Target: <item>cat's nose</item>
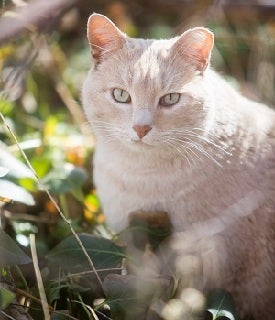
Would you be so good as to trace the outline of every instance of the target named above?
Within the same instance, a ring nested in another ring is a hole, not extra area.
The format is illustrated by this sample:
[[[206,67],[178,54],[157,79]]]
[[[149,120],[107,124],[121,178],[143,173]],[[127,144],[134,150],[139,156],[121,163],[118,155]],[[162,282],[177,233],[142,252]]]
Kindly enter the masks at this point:
[[[153,128],[149,125],[134,125],[133,128],[136,132],[139,138],[142,139],[145,135],[146,137],[147,133]]]

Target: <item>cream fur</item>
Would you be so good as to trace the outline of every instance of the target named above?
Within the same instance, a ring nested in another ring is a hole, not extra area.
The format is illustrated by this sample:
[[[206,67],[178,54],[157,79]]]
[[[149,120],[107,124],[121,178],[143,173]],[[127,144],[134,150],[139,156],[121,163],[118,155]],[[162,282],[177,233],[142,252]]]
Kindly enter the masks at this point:
[[[83,85],[83,104],[87,117],[93,128],[97,140],[94,158],[94,180],[106,217],[107,223],[112,230],[119,231],[127,226],[130,213],[137,210],[169,212],[176,233],[174,247],[181,251],[199,255],[204,262],[205,286],[223,286],[232,292],[240,306],[243,315],[250,312],[258,319],[274,319],[275,309],[275,274],[274,229],[275,187],[274,183],[275,171],[275,112],[264,105],[253,102],[243,97],[208,66],[207,55],[198,61],[193,48],[203,40],[204,29],[193,29],[193,42],[184,40],[188,34],[168,40],[152,40],[132,39],[120,34],[120,46],[116,48],[114,43],[108,45],[112,50],[104,51],[100,61],[95,61]],[[169,108],[160,108],[158,102],[163,95],[175,92],[182,94],[179,103]],[[111,93],[112,88],[121,88],[130,93],[132,100],[130,104],[115,103]],[[152,125],[152,129],[141,141],[133,128],[135,124]]]

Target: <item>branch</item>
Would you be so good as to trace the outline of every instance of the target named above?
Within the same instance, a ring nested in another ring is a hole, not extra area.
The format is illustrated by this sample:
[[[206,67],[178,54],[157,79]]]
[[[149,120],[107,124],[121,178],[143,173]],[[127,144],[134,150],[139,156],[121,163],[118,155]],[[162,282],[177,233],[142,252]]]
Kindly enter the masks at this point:
[[[12,15],[8,15],[0,17],[0,45],[4,44],[23,35],[24,34],[29,31],[44,31],[60,19],[61,16],[79,2],[80,0],[34,0],[25,6],[15,10]]]

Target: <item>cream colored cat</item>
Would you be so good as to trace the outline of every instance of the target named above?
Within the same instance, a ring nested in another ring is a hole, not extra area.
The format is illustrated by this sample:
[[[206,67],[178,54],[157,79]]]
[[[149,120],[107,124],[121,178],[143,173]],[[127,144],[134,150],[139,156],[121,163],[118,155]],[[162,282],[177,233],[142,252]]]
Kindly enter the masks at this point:
[[[200,256],[203,264],[203,285],[207,287],[221,286],[231,291],[241,311],[241,315],[253,314],[256,319],[275,319],[275,209],[275,112],[264,105],[250,101],[239,94],[214,71],[208,67],[213,43],[213,34],[205,28],[190,29],[180,36],[167,40],[153,40],[133,39],[126,36],[106,17],[94,13],[88,21],[88,37],[91,47],[93,64],[83,87],[83,104],[87,117],[93,128],[97,140],[94,158],[94,181],[105,212],[107,223],[115,232],[127,227],[129,214],[136,210],[168,212],[175,232],[177,250]]]

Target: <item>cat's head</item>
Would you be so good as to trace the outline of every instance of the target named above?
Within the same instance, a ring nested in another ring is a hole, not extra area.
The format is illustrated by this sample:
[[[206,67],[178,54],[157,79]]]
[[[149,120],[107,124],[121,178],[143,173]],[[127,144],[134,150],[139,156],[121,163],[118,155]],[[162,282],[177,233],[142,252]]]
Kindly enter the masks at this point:
[[[93,14],[88,20],[88,38],[90,43],[92,56],[92,67],[83,86],[83,104],[88,119],[91,123],[98,139],[115,144],[119,143],[134,149],[145,148],[162,145],[170,146],[177,145],[177,140],[183,131],[191,133],[194,128],[202,127],[206,117],[207,111],[204,104],[206,98],[204,75],[208,65],[213,45],[213,34],[205,28],[196,28],[188,30],[180,36],[167,40],[149,40],[129,38],[123,33],[106,17],[98,14]]]

